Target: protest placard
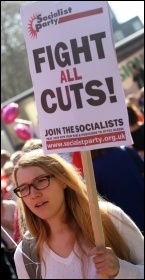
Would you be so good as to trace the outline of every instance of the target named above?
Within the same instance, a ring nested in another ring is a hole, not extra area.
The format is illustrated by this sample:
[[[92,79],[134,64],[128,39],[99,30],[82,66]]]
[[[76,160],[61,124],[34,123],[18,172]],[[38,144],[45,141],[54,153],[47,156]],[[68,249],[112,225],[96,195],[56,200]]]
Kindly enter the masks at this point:
[[[54,1],[53,2],[45,1],[26,6],[21,9],[21,13],[30,69],[34,90],[39,118],[39,127],[45,153],[58,153],[76,151],[84,151],[92,149],[132,144],[132,140],[130,134],[127,111],[125,101],[124,93],[118,68],[115,50],[113,42],[109,10],[107,1],[86,1],[82,2]]]
[[[92,223],[96,239],[96,245],[104,245],[104,241],[98,205],[95,194],[96,192],[96,186],[94,182],[90,156],[88,150],[109,147],[132,144],[132,140],[129,127],[127,110],[125,102],[125,98],[118,67],[117,59],[113,41],[109,8],[107,1],[83,1],[83,3],[78,1],[49,1],[43,1],[24,6],[21,10],[21,14],[30,68],[38,113],[39,125],[40,133],[43,145],[44,153],[59,153],[66,152],[81,151],[85,176],[87,184],[90,203],[90,208],[92,219]]]

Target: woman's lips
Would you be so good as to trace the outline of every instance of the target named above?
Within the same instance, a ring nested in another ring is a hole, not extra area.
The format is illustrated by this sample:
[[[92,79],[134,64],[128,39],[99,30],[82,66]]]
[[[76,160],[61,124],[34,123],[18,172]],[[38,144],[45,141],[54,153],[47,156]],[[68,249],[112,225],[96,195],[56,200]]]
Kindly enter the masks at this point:
[[[47,203],[48,201],[44,202],[41,202],[36,204],[35,207],[40,207]]]

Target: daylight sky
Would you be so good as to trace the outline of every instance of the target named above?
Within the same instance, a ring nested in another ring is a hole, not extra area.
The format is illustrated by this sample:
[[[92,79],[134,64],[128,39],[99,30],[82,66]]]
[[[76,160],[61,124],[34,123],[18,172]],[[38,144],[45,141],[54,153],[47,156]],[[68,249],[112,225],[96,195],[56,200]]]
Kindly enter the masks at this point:
[[[108,2],[111,6],[116,16],[119,23],[122,23],[132,18],[132,17],[139,16],[143,24],[144,24],[144,1],[109,1]],[[10,3],[14,2],[18,2],[16,1],[10,1]],[[32,2],[39,2],[37,1],[29,1]],[[60,2],[58,1],[52,1],[55,2]],[[20,1],[19,1],[20,3],[22,2]]]
[[[144,1],[112,1],[108,1],[111,7],[114,12],[119,23],[122,23],[136,16],[140,16],[139,17],[144,25]]]

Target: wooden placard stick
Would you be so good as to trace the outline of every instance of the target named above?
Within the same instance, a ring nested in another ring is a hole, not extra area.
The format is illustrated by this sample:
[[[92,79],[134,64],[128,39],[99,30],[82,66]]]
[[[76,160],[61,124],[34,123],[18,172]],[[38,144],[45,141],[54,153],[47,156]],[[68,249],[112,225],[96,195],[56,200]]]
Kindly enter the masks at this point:
[[[81,156],[82,160],[84,175],[86,181],[87,189],[89,200],[90,211],[91,215],[92,225],[93,228],[95,241],[96,247],[104,247],[105,245],[104,233],[103,230],[101,217],[99,207],[97,196],[96,182],[95,181],[94,172],[93,168],[91,155],[90,151],[83,151],[82,153],[81,151]],[[104,275],[101,275],[101,279],[108,279],[108,277]]]

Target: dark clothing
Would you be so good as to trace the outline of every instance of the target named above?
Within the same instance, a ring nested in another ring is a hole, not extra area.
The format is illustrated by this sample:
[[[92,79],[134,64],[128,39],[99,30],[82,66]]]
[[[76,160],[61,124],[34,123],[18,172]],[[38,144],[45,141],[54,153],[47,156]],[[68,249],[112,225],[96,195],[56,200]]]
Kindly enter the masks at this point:
[[[144,124],[142,125],[136,130],[132,132],[131,133],[133,141],[134,142],[133,147],[138,151],[144,151]]]
[[[132,219],[143,233],[144,229],[144,184],[142,175],[144,168],[144,162],[133,148],[129,148],[134,155],[134,160],[132,157],[125,149],[121,148],[116,148],[102,149],[103,154],[98,157],[93,158],[93,164],[94,172],[96,183],[98,193],[104,198],[109,201],[110,201],[124,210]]]
[[[144,71],[141,67],[139,70],[138,68],[139,73],[134,75],[133,80],[133,81],[137,83],[140,90],[143,86],[144,88]]]
[[[12,264],[11,263],[9,254],[7,250],[7,247],[4,241],[1,238],[1,271],[4,277],[4,279],[18,279],[15,271],[13,268]]]

